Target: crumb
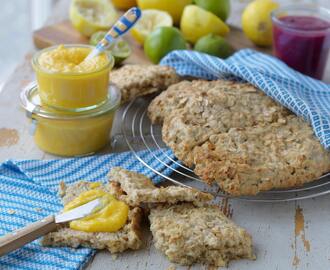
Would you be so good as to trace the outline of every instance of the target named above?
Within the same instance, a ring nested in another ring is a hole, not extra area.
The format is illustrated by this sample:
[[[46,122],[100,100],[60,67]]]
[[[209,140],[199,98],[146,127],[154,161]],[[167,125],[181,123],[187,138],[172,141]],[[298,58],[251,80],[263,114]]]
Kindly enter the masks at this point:
[[[118,254],[112,254],[112,259],[113,261],[117,260],[118,256]]]
[[[8,214],[12,215],[16,213],[16,211],[12,209],[9,209],[8,212]]]
[[[35,208],[34,210],[38,212],[41,212],[42,210],[42,208]]]

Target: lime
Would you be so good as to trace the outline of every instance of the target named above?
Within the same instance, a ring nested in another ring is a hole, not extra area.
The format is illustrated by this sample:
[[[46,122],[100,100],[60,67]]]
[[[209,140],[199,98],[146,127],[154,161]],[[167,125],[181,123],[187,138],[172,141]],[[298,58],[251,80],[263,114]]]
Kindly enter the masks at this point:
[[[199,39],[196,43],[194,47],[194,50],[209,54],[220,58],[226,58],[230,56],[234,51],[230,44],[222,37],[214,34],[209,34]]]
[[[194,2],[200,7],[211,12],[220,18],[224,21],[226,21],[230,13],[230,1],[228,0],[195,0]]]
[[[153,63],[157,63],[168,53],[173,50],[187,49],[186,43],[181,33],[177,28],[171,27],[159,27],[150,34],[148,36],[144,44],[144,49],[145,53]]]
[[[129,45],[126,41],[122,40],[118,40],[118,41],[111,45],[109,49],[108,49],[111,53],[115,59],[115,65],[117,65],[124,61],[126,59],[131,55],[131,49]]]
[[[131,55],[131,49],[129,45],[126,41],[120,39],[112,44],[107,50],[110,54],[111,53],[115,60],[115,65],[119,64]],[[90,44],[94,46],[101,40],[102,40],[105,35],[108,32],[102,31],[98,31],[91,36],[90,40]]]
[[[200,38],[210,33],[218,34],[219,35],[224,36],[229,33],[230,29],[222,20],[212,13],[201,8],[195,5],[189,5],[185,7],[182,16],[180,26],[181,26],[181,30],[185,39],[193,43],[194,43]]]
[[[141,44],[143,44],[147,36],[154,30],[158,27],[165,26],[172,26],[173,24],[173,20],[169,13],[163,11],[151,9],[145,9],[147,10],[142,10],[142,14],[141,18],[135,25],[131,30],[131,33],[134,39]]]
[[[118,19],[118,15],[110,1],[106,0],[72,0],[70,8],[70,19],[74,27],[82,34],[86,36],[91,36],[95,32],[101,30],[105,30],[109,29],[112,24]]]

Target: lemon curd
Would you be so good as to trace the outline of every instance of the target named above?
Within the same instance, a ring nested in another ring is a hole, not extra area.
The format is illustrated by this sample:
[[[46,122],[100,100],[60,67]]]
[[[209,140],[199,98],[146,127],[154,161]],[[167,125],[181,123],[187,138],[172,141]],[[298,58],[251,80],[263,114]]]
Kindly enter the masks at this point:
[[[91,183],[91,186],[92,189],[82,193],[69,203],[64,206],[64,211],[68,211],[93,200],[101,197],[102,207],[90,215],[84,218],[70,222],[69,226],[72,229],[87,232],[115,232],[119,230],[126,224],[128,217],[129,208],[127,204],[121,201],[115,199],[113,196],[101,189],[99,189],[99,186],[92,186],[95,183]]]
[[[66,48],[63,44],[54,49],[43,53],[40,55],[38,61],[42,68],[48,71],[52,72],[56,72],[69,73],[67,72],[81,73],[92,72],[98,70],[106,65],[109,61],[105,54],[100,55],[88,60],[84,61],[84,60],[91,51],[89,48],[74,48],[76,47]]]
[[[39,52],[33,57],[32,64],[35,71],[38,84],[41,101],[46,105],[61,109],[80,109],[93,107],[97,106],[105,101],[107,97],[109,80],[109,73],[114,64],[114,60],[109,54],[103,53],[89,60],[84,60],[94,47],[85,45],[62,45],[50,47]]]
[[[108,89],[107,101],[101,105],[92,109],[74,112],[69,111],[57,110],[51,107],[46,106],[40,102],[40,97],[37,85],[33,84],[28,86],[21,94],[21,103],[31,121],[30,132],[34,137],[34,141],[43,151],[60,156],[80,156],[94,153],[109,144],[112,125],[116,110],[120,103],[120,92],[115,86],[111,85]]]

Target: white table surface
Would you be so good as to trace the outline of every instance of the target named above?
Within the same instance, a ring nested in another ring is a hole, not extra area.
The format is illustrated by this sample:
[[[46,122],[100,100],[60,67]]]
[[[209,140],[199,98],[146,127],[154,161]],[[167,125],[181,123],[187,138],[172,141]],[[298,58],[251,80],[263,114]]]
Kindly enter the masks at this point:
[[[255,250],[257,257],[256,261],[239,260],[231,263],[228,269],[235,270],[273,270],[293,269],[326,270],[330,269],[330,194],[322,197],[295,202],[285,203],[252,203],[236,201],[232,199],[227,202],[234,221],[248,230],[253,237]],[[37,148],[28,132],[28,122],[19,104],[19,93],[24,85],[35,78],[29,62],[31,55],[30,53],[19,66],[6,84],[0,96],[0,162],[9,158],[44,159],[55,158],[52,156],[44,153]],[[119,255],[115,260],[107,251],[99,252],[87,267],[88,270],[123,269],[139,270],[156,269],[166,269],[172,264],[158,251],[152,246],[150,234],[146,226],[146,247],[139,251],[129,251]],[[68,2],[62,1],[53,14],[56,21],[68,15],[64,12]],[[206,267],[198,265],[189,268],[176,265],[176,269],[198,269]],[[120,133],[118,119],[112,134]],[[240,3],[235,2],[233,11],[241,9]],[[231,20],[235,22],[235,15]]]

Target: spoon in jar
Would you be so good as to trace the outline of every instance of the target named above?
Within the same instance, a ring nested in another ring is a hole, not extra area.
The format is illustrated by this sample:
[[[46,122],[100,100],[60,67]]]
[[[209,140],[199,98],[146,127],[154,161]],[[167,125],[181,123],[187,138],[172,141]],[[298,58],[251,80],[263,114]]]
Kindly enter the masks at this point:
[[[134,7],[130,9],[122,16],[119,19],[111,28],[104,37],[89,54],[84,60],[88,60],[98,55],[107,49],[118,37],[122,36],[130,30],[140,18],[141,16],[141,11],[138,7]]]

